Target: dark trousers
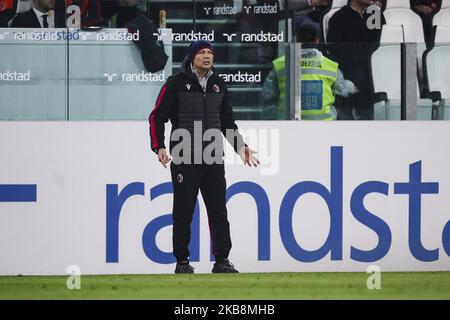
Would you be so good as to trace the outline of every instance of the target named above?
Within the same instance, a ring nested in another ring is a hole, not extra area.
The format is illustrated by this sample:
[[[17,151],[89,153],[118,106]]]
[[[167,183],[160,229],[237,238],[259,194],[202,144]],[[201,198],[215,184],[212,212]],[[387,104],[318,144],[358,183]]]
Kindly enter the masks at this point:
[[[200,190],[206,206],[212,243],[213,254],[218,261],[228,258],[229,252],[231,248],[231,242],[229,224],[227,217],[227,211],[225,201],[226,183],[223,164],[215,164],[211,165],[201,164],[186,164],[176,165],[171,162],[171,174],[174,193],[173,210],[173,251],[177,261],[184,261],[188,259],[189,255],[188,247],[191,233],[190,227],[192,220],[199,189]]]
[[[354,63],[356,64],[353,66],[347,66],[345,69],[345,78],[351,80],[359,90],[359,92],[351,95],[347,98],[340,97],[336,98],[336,102],[335,106],[337,111],[337,120],[374,120],[373,99],[372,97],[373,93],[373,86],[370,77],[370,73],[369,62]]]
[[[359,94],[354,94],[346,98],[338,96],[336,98],[335,107],[337,111],[337,120],[374,120],[374,109],[373,102],[370,101],[370,97]]]

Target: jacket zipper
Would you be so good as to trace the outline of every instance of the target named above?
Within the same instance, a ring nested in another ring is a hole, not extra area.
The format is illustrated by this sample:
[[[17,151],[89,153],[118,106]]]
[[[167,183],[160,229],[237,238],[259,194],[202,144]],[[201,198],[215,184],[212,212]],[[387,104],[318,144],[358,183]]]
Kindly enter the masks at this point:
[[[203,139],[205,131],[206,131],[207,123],[207,118],[206,99],[206,92],[208,85],[209,79],[208,79],[204,90],[198,79],[194,76],[195,79],[200,88],[201,88],[203,100],[203,115],[202,134],[202,151],[204,147],[203,143],[204,143]]]
[[[203,147],[203,137],[207,127],[207,117],[206,100],[206,92],[209,80],[208,78],[205,89],[204,91],[203,88],[198,79],[196,79],[196,80],[202,91],[203,103],[203,115],[202,134],[202,149]]]

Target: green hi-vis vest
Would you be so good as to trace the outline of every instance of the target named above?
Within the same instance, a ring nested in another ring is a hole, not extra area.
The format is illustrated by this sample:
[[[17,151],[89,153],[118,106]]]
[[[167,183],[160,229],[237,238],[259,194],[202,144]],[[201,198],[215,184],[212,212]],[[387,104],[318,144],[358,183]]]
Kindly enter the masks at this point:
[[[333,116],[331,112],[331,108],[335,100],[332,88],[338,77],[338,64],[335,62],[323,56],[316,56],[311,58],[303,58],[301,61],[301,100],[302,110],[301,115],[303,120],[332,120]],[[285,102],[285,55],[273,61],[274,66],[278,79],[279,93],[279,110],[284,116]]]
[[[284,119],[285,117],[285,57],[284,55],[274,60],[273,63],[276,74],[278,81],[279,94],[278,103],[278,119]]]

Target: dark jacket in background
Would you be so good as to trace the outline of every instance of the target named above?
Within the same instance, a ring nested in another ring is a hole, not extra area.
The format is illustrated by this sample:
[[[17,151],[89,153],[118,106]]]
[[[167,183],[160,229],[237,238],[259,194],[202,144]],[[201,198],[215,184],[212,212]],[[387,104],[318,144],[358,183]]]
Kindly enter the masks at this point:
[[[134,41],[139,48],[144,66],[148,72],[154,73],[164,69],[168,59],[168,56],[165,52],[163,40],[158,40],[158,34],[160,34],[154,23],[143,15],[139,15],[132,20],[127,22],[126,26],[129,32],[134,33],[139,31],[139,39]]]
[[[20,13],[14,18],[12,22],[11,27],[16,28],[41,28],[40,22],[39,21],[33,9],[31,9],[28,11]]]
[[[4,28],[8,27],[8,22],[14,17],[15,13],[16,12],[11,9],[8,9],[1,12],[0,13],[0,28]]]
[[[369,62],[371,54],[378,46],[381,35],[381,29],[368,30],[366,22],[370,15],[364,13],[362,17],[349,5],[346,5],[334,14],[330,20],[327,38],[328,48],[331,54],[330,58],[338,62],[342,71],[345,73],[346,67],[356,64],[365,64]],[[383,25],[387,22],[382,14],[381,24]]]
[[[16,28],[41,28],[41,26],[37,16],[36,15],[33,9],[28,10],[30,11],[22,12],[15,16],[12,22],[11,27]],[[64,20],[58,18],[58,13],[56,13],[55,20],[55,27],[58,28],[64,28],[64,23],[63,25]]]
[[[116,25],[117,28],[124,28],[128,22],[132,21],[134,19],[139,16],[145,16],[145,12],[141,10],[136,6],[131,6],[133,7],[123,7],[119,8],[117,16]]]

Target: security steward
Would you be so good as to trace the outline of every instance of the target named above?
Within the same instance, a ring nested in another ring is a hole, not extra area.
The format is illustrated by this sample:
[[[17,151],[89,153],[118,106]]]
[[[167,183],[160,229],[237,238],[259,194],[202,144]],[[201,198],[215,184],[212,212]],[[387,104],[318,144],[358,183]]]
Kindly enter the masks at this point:
[[[172,160],[170,164],[174,196],[173,201],[173,253],[177,261],[174,273],[194,273],[194,268],[190,265],[188,248],[191,232],[190,227],[193,217],[198,191],[200,190],[206,206],[215,261],[212,273],[234,273],[238,272],[228,258],[231,247],[230,231],[225,200],[226,184],[223,160],[223,146],[221,141],[213,141],[220,146],[219,150],[222,161],[206,161],[204,154],[208,146],[207,139],[201,138],[200,148],[198,142],[198,134],[203,135],[206,130],[215,130],[224,135],[245,164],[256,167],[259,163],[251,149],[244,143],[233,118],[233,112],[229,103],[227,87],[222,79],[213,70],[214,50],[210,42],[199,40],[190,43],[188,56],[183,61],[181,71],[169,77],[161,89],[154,109],[149,116],[151,147],[164,167]],[[173,159],[168,155],[164,142],[165,123],[170,119],[172,125],[170,149]],[[188,141],[189,148],[179,148],[181,142],[185,146]]]
[[[336,112],[333,105],[335,101],[335,95],[346,97],[350,94],[354,93],[358,90],[351,81],[345,80],[342,73],[339,69],[338,63],[324,56],[321,51],[317,49],[319,41],[319,36],[317,31],[312,25],[304,24],[297,31],[296,37],[298,42],[302,43],[301,58],[301,118],[304,120],[334,120],[336,117]],[[273,69],[267,77],[264,83],[264,88],[263,97],[269,104],[277,100],[278,106],[278,119],[285,119],[285,55],[273,60]]]

